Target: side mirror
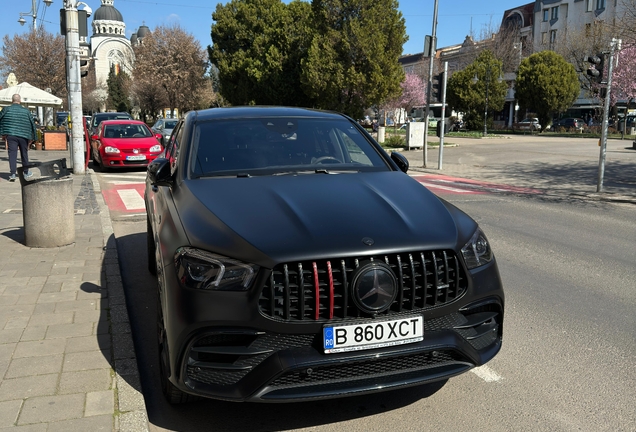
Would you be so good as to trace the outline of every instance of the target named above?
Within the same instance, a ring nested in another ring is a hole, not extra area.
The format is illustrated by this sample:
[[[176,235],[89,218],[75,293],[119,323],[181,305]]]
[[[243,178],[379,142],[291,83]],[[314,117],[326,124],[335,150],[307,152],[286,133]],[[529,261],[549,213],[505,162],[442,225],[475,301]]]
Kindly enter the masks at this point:
[[[404,155],[401,154],[396,152],[392,152],[390,156],[393,161],[398,167],[401,171],[405,173],[408,171],[409,167],[409,163],[407,159]]]
[[[163,186],[172,186],[173,182],[172,175],[171,177],[170,163],[169,159],[163,158],[155,158],[148,166],[147,171],[148,177],[152,185]]]
[[[160,142],[164,141],[163,140],[163,135],[160,133],[155,133],[155,138]]]

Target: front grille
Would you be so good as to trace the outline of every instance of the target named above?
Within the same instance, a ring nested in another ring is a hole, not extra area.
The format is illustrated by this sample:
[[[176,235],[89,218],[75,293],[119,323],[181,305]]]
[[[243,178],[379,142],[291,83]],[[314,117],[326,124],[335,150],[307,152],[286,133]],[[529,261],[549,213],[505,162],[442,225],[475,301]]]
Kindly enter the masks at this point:
[[[432,352],[382,359],[376,359],[360,362],[301,369],[288,372],[268,384],[272,387],[282,387],[302,385],[309,385],[319,383],[331,383],[343,380],[350,381],[358,379],[371,378],[388,375],[393,375],[463,362],[468,362],[464,357],[453,351],[432,351]]]
[[[458,259],[453,251],[442,250],[364,257],[302,262],[281,264],[275,267],[261,292],[259,303],[261,313],[267,317],[291,321],[319,321],[337,319],[359,318],[367,316],[356,307],[350,297],[350,282],[356,269],[367,262],[378,261],[383,262],[390,266],[398,281],[398,293],[396,299],[388,310],[378,315],[386,315],[425,310],[449,303],[460,297],[466,291],[467,281]]]

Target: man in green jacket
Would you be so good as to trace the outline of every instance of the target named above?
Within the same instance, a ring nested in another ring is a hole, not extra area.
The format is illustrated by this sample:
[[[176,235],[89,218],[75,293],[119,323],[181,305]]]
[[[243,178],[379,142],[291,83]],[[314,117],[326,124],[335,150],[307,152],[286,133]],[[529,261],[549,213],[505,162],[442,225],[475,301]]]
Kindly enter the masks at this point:
[[[17,169],[17,154],[19,149],[23,168],[28,165],[28,146],[35,140],[37,135],[36,128],[31,112],[26,108],[21,105],[21,96],[15,93],[12,97],[12,105],[5,108],[0,111],[0,135],[4,137],[7,143],[9,157],[10,171],[9,181],[15,181]],[[27,169],[24,172],[24,177],[29,178],[34,174]]]

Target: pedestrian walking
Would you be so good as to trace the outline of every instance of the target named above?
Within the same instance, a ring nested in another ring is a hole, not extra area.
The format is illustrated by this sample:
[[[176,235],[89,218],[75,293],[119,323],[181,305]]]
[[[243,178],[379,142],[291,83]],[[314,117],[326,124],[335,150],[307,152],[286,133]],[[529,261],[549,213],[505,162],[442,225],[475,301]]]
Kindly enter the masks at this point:
[[[12,105],[5,108],[0,111],[0,135],[3,136],[7,144],[9,158],[10,172],[9,181],[13,182],[16,178],[17,166],[17,155],[19,149],[22,167],[28,166],[28,150],[29,146],[35,139],[37,135],[35,122],[31,113],[27,108],[21,106],[21,96],[15,93],[12,97]],[[30,177],[34,174],[26,168],[23,174],[26,179]]]

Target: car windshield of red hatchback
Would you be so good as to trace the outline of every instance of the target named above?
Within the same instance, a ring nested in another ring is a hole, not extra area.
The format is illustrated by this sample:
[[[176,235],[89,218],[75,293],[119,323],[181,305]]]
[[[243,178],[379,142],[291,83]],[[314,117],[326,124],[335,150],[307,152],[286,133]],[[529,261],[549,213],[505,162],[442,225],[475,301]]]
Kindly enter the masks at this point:
[[[104,137],[109,138],[141,138],[150,137],[151,135],[148,129],[141,125],[133,124],[135,125],[126,125],[116,124],[114,125],[106,125],[104,129]]]

